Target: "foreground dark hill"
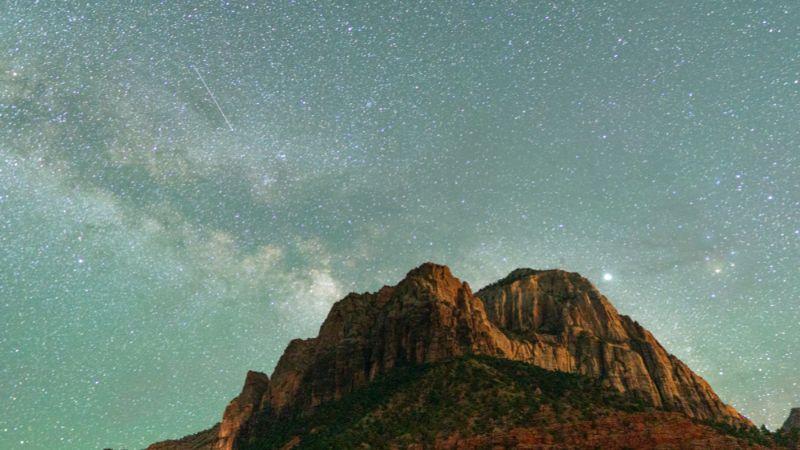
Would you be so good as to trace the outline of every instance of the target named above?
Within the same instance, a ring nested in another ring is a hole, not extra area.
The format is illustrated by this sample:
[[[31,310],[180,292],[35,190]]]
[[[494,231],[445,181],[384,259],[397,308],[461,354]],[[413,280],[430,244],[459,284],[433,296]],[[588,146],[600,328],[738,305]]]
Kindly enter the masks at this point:
[[[185,439],[154,444],[151,449],[212,449],[279,448],[288,443],[308,447],[317,439],[349,439],[349,443],[366,443],[371,433],[393,437],[398,448],[427,448],[438,442],[452,442],[452,448],[479,448],[462,443],[492,439],[493,434],[536,429],[539,437],[548,424],[557,424],[559,410],[569,410],[568,420],[605,420],[637,423],[643,436],[658,431],[644,424],[652,414],[663,414],[686,429],[700,421],[723,424],[731,430],[752,428],[750,421],[722,402],[705,381],[667,351],[640,324],[621,314],[583,276],[558,270],[539,271],[520,269],[475,294],[444,266],[427,263],[411,271],[398,285],[384,287],[376,293],[351,294],[334,305],[316,338],[291,341],[270,378],[258,372],[249,372],[242,393],[229,404],[219,425]],[[439,414],[428,397],[412,398],[386,379],[408,373],[411,392],[423,392],[433,381],[424,376],[439,370],[455,392],[444,391],[466,401],[449,404],[459,411],[497,409],[499,415],[463,416],[452,429],[447,415],[426,421],[427,431],[399,419]],[[527,390],[499,367],[513,362],[516,370],[531,366],[540,376]],[[357,411],[345,428],[324,418],[330,408]],[[473,383],[484,383],[499,404],[484,404],[469,395]],[[549,390],[546,378],[554,376],[577,384],[567,391]],[[381,399],[355,400],[380,387],[382,382],[399,390],[382,393]],[[469,367],[476,379],[457,383],[459,367]],[[549,430],[566,437],[572,432],[555,426]],[[622,436],[632,433],[619,427],[615,432]],[[607,441],[601,448],[615,448]],[[384,420],[395,413],[397,420]]]

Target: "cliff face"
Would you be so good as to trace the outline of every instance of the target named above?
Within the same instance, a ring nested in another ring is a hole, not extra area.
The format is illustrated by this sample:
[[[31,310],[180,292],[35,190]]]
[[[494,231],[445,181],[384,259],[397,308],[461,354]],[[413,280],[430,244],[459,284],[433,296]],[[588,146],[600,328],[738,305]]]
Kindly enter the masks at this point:
[[[607,386],[665,409],[682,413],[693,418],[745,425],[752,425],[731,407],[722,403],[706,382],[663,348],[650,333],[628,317],[619,315],[610,303],[588,281],[577,274],[555,270],[545,271],[518,269],[504,279],[473,294],[469,286],[455,278],[447,267],[428,263],[411,271],[397,286],[383,288],[376,293],[351,294],[335,304],[316,338],[291,341],[270,379],[264,375],[251,372],[242,392],[227,408],[215,438],[196,448],[227,450],[235,449],[258,429],[258,422],[273,421],[295,414],[308,414],[321,404],[338,399],[399,365],[435,362],[467,354],[478,354],[527,362],[547,369],[577,373],[600,379]]]
[[[398,365],[431,362],[469,353],[503,355],[508,354],[499,345],[509,346],[508,339],[490,323],[481,303],[471,292],[469,286],[453,277],[447,267],[427,264],[411,272],[396,286],[383,288],[375,294],[351,294],[335,304],[321,327],[319,336],[313,339],[292,341],[275,369],[270,387],[263,399],[263,407],[276,416],[297,412],[308,412],[323,402],[338,399]]]
[[[723,403],[705,381],[662,347],[650,332],[628,317],[619,314],[606,298],[587,280],[579,275],[558,270],[540,271],[519,269],[497,283],[481,290],[476,295],[483,300],[490,320],[502,330],[512,333],[517,339],[527,343],[524,351],[511,356],[544,368],[576,373],[602,379],[604,383],[620,392],[628,392],[655,406],[682,413],[693,418],[734,423],[748,422],[731,407]]]
[[[229,449],[233,448],[236,440],[246,429],[248,423],[254,412],[260,408],[263,396],[269,387],[269,378],[264,374],[259,372],[249,371],[246,377],[245,383],[242,391],[237,397],[232,400],[226,408],[217,435],[217,441],[214,446],[215,449]]]

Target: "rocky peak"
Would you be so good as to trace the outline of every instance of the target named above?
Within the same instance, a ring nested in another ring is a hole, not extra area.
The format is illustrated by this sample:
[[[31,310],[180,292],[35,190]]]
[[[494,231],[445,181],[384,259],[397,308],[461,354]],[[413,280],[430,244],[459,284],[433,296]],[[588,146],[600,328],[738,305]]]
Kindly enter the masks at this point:
[[[601,379],[607,386],[640,398],[655,406],[683,413],[690,417],[706,420],[751,425],[749,421],[719,399],[707,383],[673,355],[669,354],[649,332],[627,316],[620,315],[607,299],[586,279],[578,274],[557,270],[538,271],[529,269],[518,269],[502,280],[478,291],[475,295],[483,301],[489,318],[498,328],[520,341],[512,357],[549,369],[576,373]]]
[[[400,283],[410,280],[416,279],[441,280],[446,282],[457,281],[457,279],[453,276],[449,267],[445,265],[442,265],[431,262],[426,262],[408,272],[405,277]]]
[[[397,286],[397,290],[406,295],[410,295],[419,294],[428,300],[443,301],[453,304],[457,299],[460,291],[464,291],[467,296],[473,296],[469,285],[465,282],[463,283],[452,274],[448,266],[427,262],[408,272],[406,276]]]
[[[790,432],[791,430],[796,429],[800,430],[800,408],[792,408],[790,412],[789,416],[782,426],[781,430],[786,432]]]
[[[397,365],[432,362],[458,355],[475,352],[478,347],[485,351],[493,345],[488,338],[490,324],[479,300],[473,296],[469,286],[453,276],[448,267],[427,262],[412,271],[395,286],[386,286],[375,293],[352,293],[333,305],[316,338],[292,341],[280,359],[259,401],[252,401],[246,385],[242,394],[234,401],[223,419],[222,430],[247,429],[235,418],[240,417],[241,404],[253,405],[266,416],[276,418],[313,411],[320,404],[340,398]]]
[[[270,378],[256,372],[249,373],[242,392],[226,409],[214,449],[234,450],[265,422],[277,422],[290,415],[311,413],[321,404],[338,399],[399,365],[435,362],[467,354],[485,355],[522,361],[548,369],[576,373],[600,379],[608,387],[668,410],[680,412],[692,418],[744,425],[753,425],[719,399],[706,382],[663,348],[648,331],[626,316],[619,315],[611,304],[588,280],[576,273],[554,270],[517,269],[501,280],[473,294],[468,284],[454,277],[447,266],[426,263],[410,271],[396,286],[385,286],[376,293],[350,294],[333,306],[316,339],[292,340]]]
[[[262,397],[269,387],[269,378],[264,373],[253,371],[248,371],[243,388],[240,394],[229,403],[223,415],[223,419],[220,425],[218,433],[218,440],[214,447],[215,449],[226,450],[233,448],[234,442],[241,433],[241,429],[246,425],[255,411],[259,410]]]
[[[540,271],[529,269],[517,269],[504,279],[480,290],[476,295],[483,300],[490,320],[502,329],[524,334],[543,334],[558,335],[572,328],[576,328],[578,333],[585,331],[604,339],[619,342],[628,338],[619,320],[619,315],[613,306],[596,289],[588,280],[578,274],[557,270]]]

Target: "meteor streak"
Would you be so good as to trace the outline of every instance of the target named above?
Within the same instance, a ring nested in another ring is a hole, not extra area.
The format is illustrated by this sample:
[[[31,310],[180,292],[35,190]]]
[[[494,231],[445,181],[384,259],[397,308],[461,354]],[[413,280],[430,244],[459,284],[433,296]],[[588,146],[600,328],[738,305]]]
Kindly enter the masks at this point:
[[[207,91],[218,110],[232,133],[234,129],[221,107],[214,95],[205,81],[203,77],[199,71],[196,66],[192,66],[193,70],[195,71],[203,85]]]

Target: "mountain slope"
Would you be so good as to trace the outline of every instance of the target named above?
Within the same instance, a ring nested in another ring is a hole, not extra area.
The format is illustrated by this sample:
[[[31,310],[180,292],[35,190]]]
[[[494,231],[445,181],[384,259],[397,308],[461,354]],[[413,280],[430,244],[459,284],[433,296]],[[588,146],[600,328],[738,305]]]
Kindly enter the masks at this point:
[[[558,271],[516,270],[504,279],[473,294],[468,284],[456,279],[446,266],[427,263],[411,271],[397,286],[385,287],[375,293],[351,294],[334,305],[315,339],[292,340],[271,376],[249,374],[244,390],[226,409],[221,425],[202,434],[206,448],[230,450],[262,437],[267,423],[282,423],[295,417],[310,416],[322,406],[341,399],[398,367],[437,363],[466,355],[480,355],[529,363],[547,369],[579,374],[596,379],[605,387],[654,407],[677,412],[689,418],[752,427],[751,423],[732,408],[722,402],[705,381],[664,349],[651,334],[629,318],[618,314],[611,304],[585,279],[577,274]]]
[[[301,449],[360,448],[482,448],[502,442],[507,447],[524,444],[569,448],[589,442],[602,448],[624,448],[634,441],[651,446],[691,443],[709,448],[759,448],[745,441],[722,435],[708,427],[693,423],[680,414],[656,412],[645,407],[643,403],[605,388],[595,380],[583,376],[546,370],[520,362],[480,356],[467,356],[439,363],[400,367],[340,400],[327,403],[308,416],[301,415],[278,421],[258,423],[266,432],[248,442],[242,442],[239,448],[257,450],[292,448]]]

